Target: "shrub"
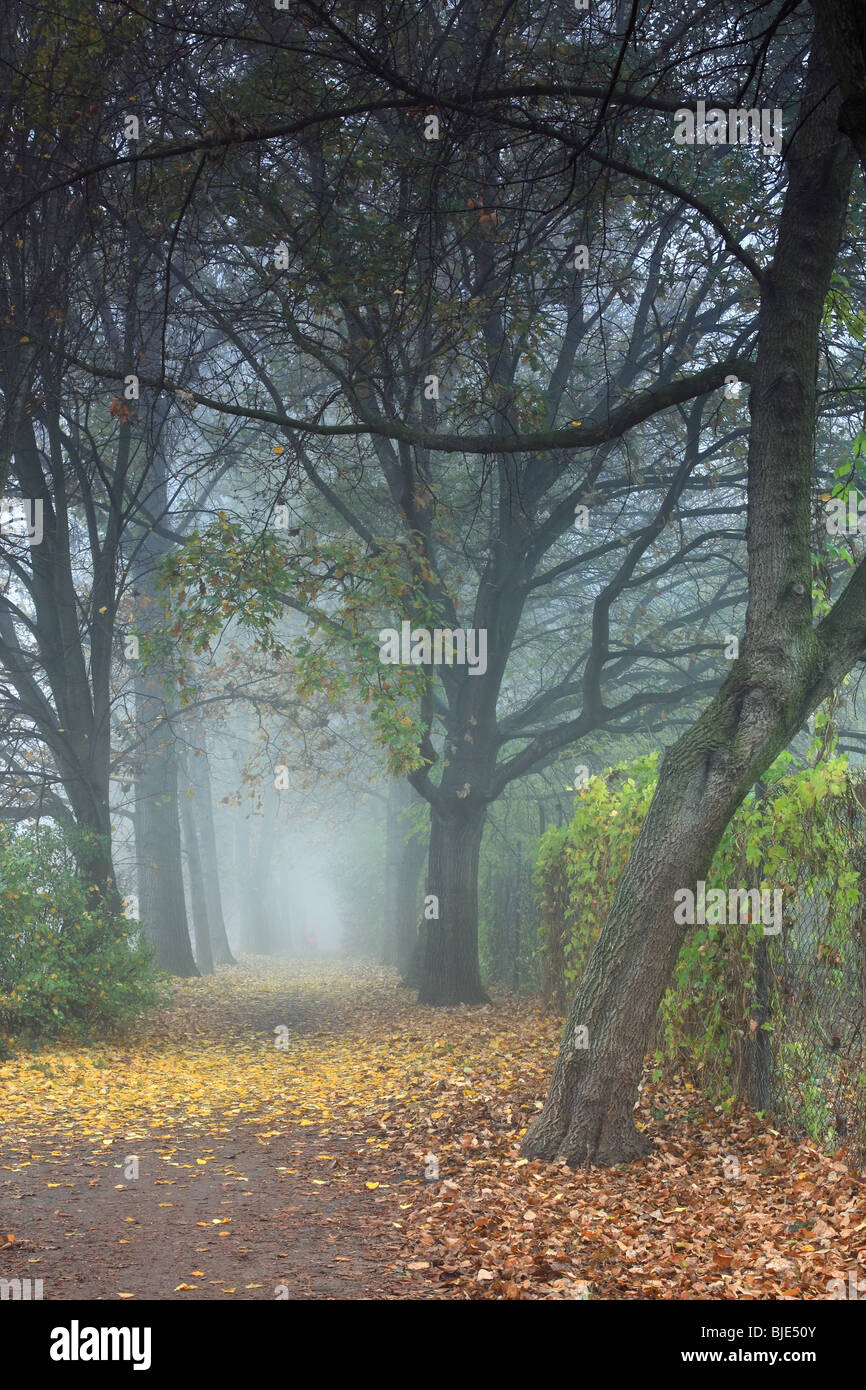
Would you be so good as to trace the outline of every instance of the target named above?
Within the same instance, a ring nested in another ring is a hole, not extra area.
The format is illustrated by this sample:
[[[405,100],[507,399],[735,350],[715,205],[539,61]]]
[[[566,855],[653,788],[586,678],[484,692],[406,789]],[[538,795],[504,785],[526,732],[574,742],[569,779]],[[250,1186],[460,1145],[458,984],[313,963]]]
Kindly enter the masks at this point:
[[[120,1032],[143,1011],[159,1002],[161,993],[149,946],[143,941],[139,924],[94,905],[85,883],[77,876],[73,842],[68,834],[45,828],[12,831],[0,825],[0,1046],[14,1035],[39,1040],[61,1036],[81,1039]]]

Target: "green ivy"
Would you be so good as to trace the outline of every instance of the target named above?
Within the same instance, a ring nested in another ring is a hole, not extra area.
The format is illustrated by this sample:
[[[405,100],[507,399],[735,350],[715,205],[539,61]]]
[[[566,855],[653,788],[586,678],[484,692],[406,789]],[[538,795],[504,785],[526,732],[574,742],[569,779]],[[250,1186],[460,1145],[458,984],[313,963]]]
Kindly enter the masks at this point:
[[[707,888],[782,889],[786,923],[798,896],[819,890],[828,907],[824,948],[841,952],[851,945],[851,925],[859,908],[859,874],[851,862],[850,827],[862,813],[855,798],[845,758],[834,758],[793,773],[791,754],[783,753],[764,777],[760,796],[751,791],[727,828],[706,878]],[[592,776],[576,798],[574,817],[566,827],[548,830],[541,840],[535,873],[541,917],[542,986],[547,1002],[562,1009],[571,995],[605,919],[656,787],[658,753]],[[755,1027],[752,1018],[756,948],[764,933],[760,924],[747,925],[732,933],[724,924],[688,927],[671,985],[660,1009],[654,1055],[659,1071],[671,1067],[694,1078],[719,1100],[731,1100],[742,1088],[746,1050]]]

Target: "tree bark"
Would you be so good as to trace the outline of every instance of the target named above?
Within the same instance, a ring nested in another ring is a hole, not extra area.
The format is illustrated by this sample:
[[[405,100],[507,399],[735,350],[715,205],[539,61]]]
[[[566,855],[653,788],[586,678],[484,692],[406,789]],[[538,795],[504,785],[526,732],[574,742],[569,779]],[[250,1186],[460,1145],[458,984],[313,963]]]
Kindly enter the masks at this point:
[[[153,712],[150,702],[139,698],[139,725],[146,727],[142,763],[136,782],[135,840],[140,914],[146,936],[156,950],[158,967],[169,973],[186,977],[198,975],[191,947],[186,911],[181,857],[177,769],[174,754],[174,739],[167,721],[151,727],[146,724]]]
[[[744,648],[717,697],[663,758],[655,796],[572,1005],[545,1107],[528,1131],[521,1148],[526,1157],[605,1165],[635,1158],[652,1146],[634,1126],[632,1112],[652,1027],[687,929],[673,922],[674,892],[704,879],[726,824],[753,784],[859,653],[864,616],[864,584],[861,570],[817,631],[812,624],[810,543],[812,462],[819,325],[841,236],[854,160],[850,143],[838,136],[829,68],[817,42],[812,49],[799,126],[788,155],[789,177],[774,260],[763,276],[756,375],[751,397],[747,537],[751,581]]]
[[[193,810],[193,798],[186,794],[187,789],[185,785],[180,800],[183,841],[186,854],[190,901],[194,929],[196,963],[200,974],[214,974],[214,968],[200,842]],[[184,784],[188,782],[186,762],[186,757],[182,762]]]
[[[189,727],[193,744],[187,760],[190,786],[195,792],[195,817],[199,840],[207,917],[210,935],[213,964],[236,964],[228,939],[225,925],[214,820],[212,787],[209,762],[204,732],[199,720]]]
[[[418,1003],[443,1006],[489,1002],[481,983],[478,956],[478,864],[486,810],[476,807],[445,817],[437,808],[431,807],[431,828],[426,895],[435,899],[439,917],[425,917],[422,921],[423,968]]]
[[[811,0],[818,28],[827,47],[842,97],[838,115],[839,129],[848,135],[855,145],[862,168],[866,173],[866,8],[861,0]]]
[[[156,658],[146,669],[137,666],[134,681],[136,724],[139,737],[135,790],[135,846],[141,921],[146,937],[155,948],[159,969],[184,977],[198,975],[192,952],[186,911],[181,854],[177,760],[174,732],[171,721],[172,707],[165,691],[169,676]],[[140,636],[156,627],[161,617],[155,590],[155,563],[161,547],[156,539],[142,547],[136,566],[136,627]]]

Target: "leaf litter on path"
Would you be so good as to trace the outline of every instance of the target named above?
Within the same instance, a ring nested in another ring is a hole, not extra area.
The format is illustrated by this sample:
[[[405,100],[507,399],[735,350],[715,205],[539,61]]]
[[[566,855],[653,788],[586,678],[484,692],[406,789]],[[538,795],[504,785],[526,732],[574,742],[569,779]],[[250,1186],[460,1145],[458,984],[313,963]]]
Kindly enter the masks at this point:
[[[519,1139],[543,1100],[562,1026],[534,1001],[502,995],[483,1008],[420,1009],[389,972],[372,965],[248,958],[213,977],[174,984],[171,1005],[122,1043],[23,1052],[0,1065],[0,1221],[7,1248],[35,1274],[44,1256],[28,1252],[28,1200],[3,1201],[10,1182],[86,1188],[74,1217],[58,1208],[53,1223],[72,1225],[71,1242],[87,1238],[131,1246],[118,1289],[93,1296],[138,1297],[136,1270],[150,1297],[329,1297],[439,1299],[786,1299],[827,1298],[830,1279],[866,1278],[866,1185],[843,1161],[781,1136],[746,1109],[732,1119],[676,1083],[645,1085],[635,1117],[656,1144],[649,1158],[615,1169],[573,1171],[520,1158]],[[275,1246],[289,1245],[293,1210],[316,1235],[315,1248],[271,1249],[261,1230],[272,1212]],[[190,1276],[205,1229],[208,1249],[225,1251],[204,1289]],[[181,1241],[173,1276],[153,1265],[157,1231]],[[238,1242],[222,1202],[240,1213],[244,1236]],[[317,1278],[322,1249],[333,1250],[329,1279]],[[146,1155],[141,1184],[122,1165]],[[203,1190],[211,1210],[192,1211]],[[280,1255],[294,1262],[281,1275]]]

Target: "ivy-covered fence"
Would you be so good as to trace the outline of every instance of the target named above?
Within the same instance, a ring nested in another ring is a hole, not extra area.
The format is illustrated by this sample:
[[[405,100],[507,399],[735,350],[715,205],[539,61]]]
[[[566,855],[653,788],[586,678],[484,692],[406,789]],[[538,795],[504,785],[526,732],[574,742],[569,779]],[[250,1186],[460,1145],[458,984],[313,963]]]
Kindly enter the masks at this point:
[[[785,753],[741,806],[727,830],[706,879],[706,905],[686,934],[673,981],[660,1009],[653,1058],[657,1076],[676,1073],[727,1105],[745,1098],[793,1134],[809,1136],[833,1150],[843,1145],[860,1164],[866,1163],[866,934],[863,917],[866,900],[866,787],[851,774],[842,758],[793,773]],[[549,1005],[564,1010],[597,937],[656,785],[657,754],[594,776],[577,796],[572,822],[543,836],[536,867],[541,925],[542,989]],[[728,901],[731,890],[767,890],[767,904],[781,891],[782,911],[779,925],[747,920],[728,925],[712,905]]]

